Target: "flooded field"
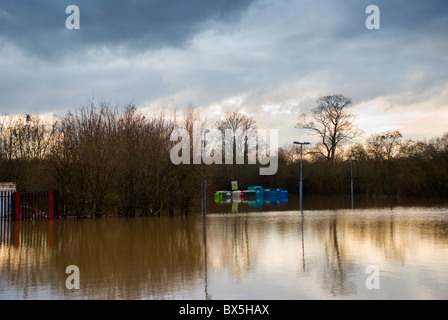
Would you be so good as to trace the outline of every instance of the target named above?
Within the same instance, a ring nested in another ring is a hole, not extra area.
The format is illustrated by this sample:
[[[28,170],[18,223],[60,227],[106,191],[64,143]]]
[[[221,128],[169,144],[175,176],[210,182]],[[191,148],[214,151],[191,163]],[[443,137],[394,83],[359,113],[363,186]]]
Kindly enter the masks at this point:
[[[241,299],[448,299],[448,204],[430,200],[411,202],[358,201],[355,209],[346,208],[347,199],[305,199],[303,212],[297,211],[297,204],[294,199],[285,204],[264,204],[260,207],[239,203],[211,203],[206,217],[194,213],[187,217],[133,218],[112,218],[76,220],[26,221],[2,225],[0,241],[0,299],[224,299]],[[75,266],[79,272],[71,272],[68,266]],[[78,279],[79,289],[72,288]]]

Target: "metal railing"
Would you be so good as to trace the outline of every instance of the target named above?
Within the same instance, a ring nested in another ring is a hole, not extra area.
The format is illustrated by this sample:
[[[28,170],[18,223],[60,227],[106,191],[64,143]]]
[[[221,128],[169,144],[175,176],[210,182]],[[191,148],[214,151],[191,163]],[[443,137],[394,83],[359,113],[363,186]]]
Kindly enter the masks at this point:
[[[4,221],[21,220],[46,220],[55,218],[55,196],[53,191],[26,192],[14,191],[0,191],[0,220]]]
[[[12,198],[15,191],[0,191],[0,220],[4,221],[8,220],[8,221],[12,219],[13,217],[13,207]]]

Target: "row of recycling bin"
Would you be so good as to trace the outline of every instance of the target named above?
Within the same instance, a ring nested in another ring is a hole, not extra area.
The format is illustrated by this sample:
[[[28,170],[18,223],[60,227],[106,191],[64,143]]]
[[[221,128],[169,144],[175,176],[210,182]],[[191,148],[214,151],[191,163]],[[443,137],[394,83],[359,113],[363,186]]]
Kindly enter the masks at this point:
[[[270,201],[286,201],[288,198],[288,190],[284,188],[264,188],[260,186],[251,186],[246,190],[242,191],[238,190],[234,191],[219,191],[214,194],[214,201],[218,203],[220,202],[231,201],[239,202],[242,201],[256,201],[262,199]]]

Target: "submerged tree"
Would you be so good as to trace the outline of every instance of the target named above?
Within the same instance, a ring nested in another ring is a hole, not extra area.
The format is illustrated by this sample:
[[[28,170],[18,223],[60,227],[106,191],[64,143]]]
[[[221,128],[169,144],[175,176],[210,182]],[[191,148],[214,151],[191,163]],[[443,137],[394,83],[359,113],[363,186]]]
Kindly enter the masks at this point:
[[[27,115],[23,117],[5,116],[0,118],[0,158],[2,162],[0,170],[0,176],[3,181],[8,180],[14,180],[22,190],[31,189],[45,184],[41,176],[43,169],[38,167],[44,162],[52,147],[56,142],[56,131],[57,121],[54,119],[46,119],[38,115]]]
[[[311,115],[303,114],[299,115],[299,122],[295,127],[310,130],[312,134],[318,136],[320,140],[318,147],[314,152],[317,156],[333,162],[337,155],[337,150],[342,144],[359,136],[362,132],[355,123],[356,115],[350,113],[347,109],[352,103],[351,99],[341,95],[338,94],[320,97],[316,101],[317,107],[313,109]]]
[[[108,198],[117,172],[118,164],[116,160],[118,153],[118,143],[117,126],[118,112],[103,104],[97,106],[92,103],[89,107],[83,108],[78,112],[74,113],[69,112],[60,122],[58,128],[58,142],[52,149],[51,161],[53,165],[55,178],[57,182],[57,190],[67,206],[75,211],[77,215],[87,215],[96,216],[101,215],[108,206]]]

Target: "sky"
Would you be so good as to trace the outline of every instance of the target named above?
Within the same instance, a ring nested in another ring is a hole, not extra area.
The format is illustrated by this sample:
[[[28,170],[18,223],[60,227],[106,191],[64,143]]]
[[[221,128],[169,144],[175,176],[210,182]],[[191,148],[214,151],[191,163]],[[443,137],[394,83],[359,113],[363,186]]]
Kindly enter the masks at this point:
[[[349,111],[357,115],[357,125],[365,132],[360,139],[389,130],[400,130],[405,138],[422,140],[441,136],[448,128],[448,2],[443,0],[149,0],[0,0],[0,113],[9,115],[30,113],[65,115],[69,110],[76,111],[94,101],[118,105],[133,103],[144,113],[163,109],[184,110],[192,104],[207,115],[209,128],[226,112],[236,109],[254,118],[259,129],[279,129],[280,146],[290,144],[294,141],[316,141],[307,130],[294,128],[301,113],[309,113],[316,105],[316,99],[324,95],[341,94],[353,100]],[[66,22],[73,12],[65,13],[69,4],[79,7],[79,29],[67,29]],[[371,4],[379,8],[379,29],[367,29],[366,21],[372,13],[365,10]]]

